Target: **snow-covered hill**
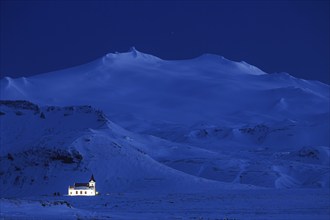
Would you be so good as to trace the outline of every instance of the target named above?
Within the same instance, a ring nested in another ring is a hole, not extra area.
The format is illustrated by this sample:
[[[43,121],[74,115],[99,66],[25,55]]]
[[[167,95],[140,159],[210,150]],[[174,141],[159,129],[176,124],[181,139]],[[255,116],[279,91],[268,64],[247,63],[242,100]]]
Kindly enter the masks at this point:
[[[329,86],[320,82],[297,79],[286,73],[267,74],[258,68],[244,62],[234,62],[219,56],[208,54],[190,60],[168,61],[138,51],[134,47],[130,52],[109,54],[93,62],[77,67],[39,75],[14,79],[7,76],[0,81],[0,195],[0,202],[0,218],[37,217],[51,219],[73,219],[82,218],[109,219],[167,219],[171,218],[208,219],[230,218],[245,219],[328,219],[330,211],[328,199],[330,182],[329,147]],[[92,173],[96,179],[96,186],[101,196],[87,199],[52,196],[56,191],[65,196],[68,186],[76,182],[86,182]]]
[[[25,100],[30,101],[1,101],[1,143],[2,183],[9,193],[12,185],[39,188],[42,193],[49,191],[47,184],[53,185],[52,190],[62,191],[77,178],[81,181],[92,172],[102,177],[100,185],[103,191],[113,191],[141,189],[147,187],[149,191],[154,187],[158,190],[164,186],[172,190],[182,190],[187,188],[177,186],[175,182],[192,182],[190,191],[204,183],[210,188],[253,185],[264,187],[289,188],[308,188],[329,187],[329,85],[295,78],[286,73],[267,74],[258,68],[244,62],[235,62],[216,55],[207,54],[191,60],[167,61],[138,51],[134,47],[130,52],[109,54],[93,62],[77,67],[30,77],[13,79],[8,77],[1,79],[1,100]]]
[[[68,185],[78,180],[83,181],[93,173],[98,179],[98,188],[102,193],[126,190],[133,191],[144,190],[149,191],[158,190],[165,185],[164,190],[181,191],[198,190],[198,188],[207,186],[211,189],[235,188],[239,189],[250,188],[246,186],[217,182],[192,176],[166,166],[156,161],[151,157],[174,158],[174,154],[166,141],[155,139],[148,144],[143,144],[146,139],[128,132],[109,121],[102,112],[89,106],[53,107],[55,106],[42,107],[26,101],[0,101],[1,115],[1,145],[0,158],[1,192],[2,196],[15,195],[45,195],[59,191],[65,195]],[[191,148],[190,152],[195,156],[199,153],[208,155],[208,151]],[[190,188],[186,189],[180,184],[189,184]],[[189,151],[184,155],[189,157]],[[151,146],[156,143],[160,146]]]

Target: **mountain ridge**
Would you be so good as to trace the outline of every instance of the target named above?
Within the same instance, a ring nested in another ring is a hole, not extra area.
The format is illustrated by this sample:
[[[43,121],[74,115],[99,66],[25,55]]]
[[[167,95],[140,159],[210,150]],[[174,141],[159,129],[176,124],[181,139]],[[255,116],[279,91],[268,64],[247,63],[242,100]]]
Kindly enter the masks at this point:
[[[206,63],[205,58],[180,61],[158,61],[148,64],[139,61],[135,62],[134,54],[141,57],[146,56],[148,61],[150,55],[146,55],[132,48],[132,52],[115,54],[114,61],[122,56],[126,62],[111,62],[104,65],[101,58],[88,64],[59,71],[34,76],[15,79],[5,78],[1,80],[1,99],[20,99],[29,100],[41,105],[92,105],[104,111],[119,124],[130,129],[137,130],[144,124],[148,127],[152,122],[181,123],[191,127],[196,121],[211,122],[217,120],[216,124],[237,122],[246,123],[251,123],[258,117],[258,121],[267,121],[300,120],[299,118],[313,117],[316,113],[328,113],[329,105],[329,85],[307,80],[297,79],[286,73],[255,75],[255,69],[240,63],[236,63],[214,55],[206,55]],[[225,60],[225,66],[218,61]],[[252,74],[243,74],[247,72]]]
[[[62,161],[77,161],[81,156],[86,159],[87,170],[74,170],[72,166],[69,173],[61,173],[62,177],[75,174],[80,178],[88,172],[95,170],[96,175],[102,176],[102,170],[107,170],[101,185],[102,190],[128,191],[133,190],[158,190],[162,187],[166,190],[195,190],[202,186],[209,187],[213,189],[237,187],[298,188],[325,188],[329,186],[329,166],[325,156],[329,151],[329,85],[296,78],[286,73],[272,74],[265,74],[257,68],[243,62],[233,62],[219,56],[207,55],[195,59],[178,61],[165,61],[143,53],[135,49],[127,53],[111,54],[90,63],[71,68],[30,77],[13,79],[9,78],[1,78],[0,99],[9,101],[2,101],[0,120],[2,128],[1,144],[5,144],[4,149],[16,148],[20,156],[27,150],[21,147],[62,147],[76,150],[79,154],[69,151],[38,152],[60,160],[55,160],[54,166]],[[24,109],[18,111],[7,107],[10,100],[25,100],[41,107],[42,112],[26,114]],[[101,125],[94,114],[86,114],[82,112],[70,112],[67,106],[86,106],[90,108],[102,110],[106,123]],[[15,170],[15,163],[3,151],[1,160],[8,171],[18,175],[20,170]],[[194,186],[186,189],[179,185],[180,180],[188,184],[192,182]],[[41,174],[35,175],[39,177],[38,184],[45,184]],[[58,106],[47,113],[48,106]],[[11,176],[10,180],[14,185],[16,176]],[[56,186],[63,191],[64,183]],[[41,167],[40,172],[50,171]],[[30,186],[36,187],[36,183],[31,183]],[[67,164],[61,164],[62,169]]]

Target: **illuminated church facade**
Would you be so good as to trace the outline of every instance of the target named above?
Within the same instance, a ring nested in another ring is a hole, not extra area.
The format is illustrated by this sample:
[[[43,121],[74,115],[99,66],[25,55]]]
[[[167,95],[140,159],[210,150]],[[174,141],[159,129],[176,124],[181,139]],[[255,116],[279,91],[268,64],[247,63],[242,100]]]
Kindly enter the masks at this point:
[[[94,196],[98,194],[98,193],[96,190],[96,182],[93,175],[92,175],[88,183],[74,183],[74,185],[73,186],[69,186],[68,191],[68,195],[71,196]]]

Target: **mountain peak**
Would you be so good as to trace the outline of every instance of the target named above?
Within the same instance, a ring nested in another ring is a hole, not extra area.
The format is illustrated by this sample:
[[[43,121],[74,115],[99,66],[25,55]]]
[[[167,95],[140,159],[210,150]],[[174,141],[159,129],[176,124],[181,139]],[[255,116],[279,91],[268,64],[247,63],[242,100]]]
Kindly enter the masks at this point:
[[[239,61],[241,62],[231,60],[219,55],[207,53],[205,53],[200,56],[193,59],[195,61],[205,63],[205,66],[210,65],[210,63],[217,64],[222,66],[222,68],[226,67],[230,67],[236,69],[238,73],[239,72],[243,73],[247,73],[251,75],[262,75],[267,74],[255,66],[252,65],[244,61]]]
[[[119,53],[120,52],[110,53],[106,54],[103,58],[103,63],[122,62],[131,62],[129,63],[136,62],[151,62],[160,61],[161,59],[155,56],[149,54],[143,53],[139,51],[133,46],[127,51],[129,52],[125,52]]]
[[[140,52],[133,46],[129,49],[129,51],[134,57],[138,57],[137,56]]]

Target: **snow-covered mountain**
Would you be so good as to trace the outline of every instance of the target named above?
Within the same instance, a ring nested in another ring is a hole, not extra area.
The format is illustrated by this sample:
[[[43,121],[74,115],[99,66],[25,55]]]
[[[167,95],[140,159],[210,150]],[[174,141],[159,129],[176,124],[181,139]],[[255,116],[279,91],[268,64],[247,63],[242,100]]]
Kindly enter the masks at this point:
[[[7,77],[1,80],[1,100],[28,100],[41,105],[55,105],[59,106],[82,105],[91,105],[102,110],[117,123],[133,130],[144,129],[148,125],[158,123],[171,125],[175,124],[192,125],[199,123],[208,123],[226,125],[250,123],[276,122],[284,120],[296,121],[313,119],[329,112],[329,86],[316,81],[308,81],[295,78],[286,73],[267,74],[255,67],[243,62],[234,62],[215,55],[204,55],[195,59],[178,61],[167,61],[139,52],[133,48],[129,53],[109,54],[91,63],[77,67],[30,77],[14,79]]]
[[[329,187],[329,85],[318,82],[298,79],[286,73],[267,74],[258,68],[244,62],[234,62],[219,56],[207,54],[191,60],[167,61],[138,51],[133,48],[130,52],[109,54],[93,62],[69,69],[28,77],[14,79],[7,77],[1,79],[1,103],[0,116],[1,128],[0,169],[2,194],[13,195],[23,191],[29,194],[47,194],[50,190],[64,193],[68,185],[94,173],[102,192],[145,190],[196,191],[201,189],[248,188],[252,186],[278,188],[310,188]]]

